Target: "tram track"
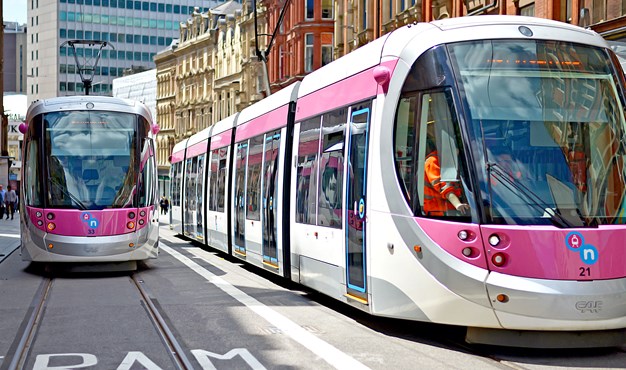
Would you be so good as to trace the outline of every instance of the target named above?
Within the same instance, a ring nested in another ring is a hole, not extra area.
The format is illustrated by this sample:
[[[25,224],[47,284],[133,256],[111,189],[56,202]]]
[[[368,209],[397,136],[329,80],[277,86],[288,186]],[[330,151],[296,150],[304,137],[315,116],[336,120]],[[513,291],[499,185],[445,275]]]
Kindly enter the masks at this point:
[[[142,299],[142,303],[155,328],[163,343],[168,348],[168,353],[179,370],[186,370],[195,369],[185,354],[183,348],[175,336],[157,307],[152,300],[143,280],[139,277],[138,273],[134,273],[129,277],[140,293]]]
[[[38,337],[39,330],[46,319],[46,308],[54,294],[54,285],[58,280],[52,276],[44,276],[34,296],[13,343],[6,359],[0,370],[18,370],[25,369],[32,354],[32,350]],[[136,289],[140,302],[165,350],[172,363],[174,369],[181,370],[190,370],[195,368],[186,355],[184,348],[177,338],[168,321],[155,302],[139,273],[135,272],[128,276],[132,286]]]
[[[8,366],[7,370],[16,370],[23,369],[28,356],[29,351],[36,337],[37,330],[43,318],[45,306],[54,282],[54,278],[48,277],[44,277],[33,299],[30,312],[21,336],[14,351],[14,354],[11,361]]]

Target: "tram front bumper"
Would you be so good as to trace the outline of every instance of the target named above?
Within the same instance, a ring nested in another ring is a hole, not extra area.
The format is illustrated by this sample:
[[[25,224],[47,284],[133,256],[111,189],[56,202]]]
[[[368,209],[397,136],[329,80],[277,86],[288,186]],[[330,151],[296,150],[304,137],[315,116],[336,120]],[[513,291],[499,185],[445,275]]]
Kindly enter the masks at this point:
[[[527,278],[507,275],[491,271],[486,281],[487,290],[495,312],[503,328],[517,330],[600,330],[626,328],[626,278],[607,280],[585,281],[568,281]],[[497,299],[498,295],[503,295],[500,300]]]

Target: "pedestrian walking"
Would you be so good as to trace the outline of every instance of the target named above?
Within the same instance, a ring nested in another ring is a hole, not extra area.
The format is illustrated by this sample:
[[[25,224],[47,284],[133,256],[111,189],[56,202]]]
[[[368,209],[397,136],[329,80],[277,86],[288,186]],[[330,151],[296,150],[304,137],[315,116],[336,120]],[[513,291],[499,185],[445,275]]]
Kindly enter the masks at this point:
[[[4,218],[5,210],[6,190],[4,189],[2,184],[0,184],[0,220]]]
[[[166,197],[164,196],[162,196],[160,202],[161,214],[167,214],[169,206],[169,203]]]
[[[9,214],[11,219],[14,219],[14,215],[15,209],[17,202],[17,195],[14,189],[9,185],[7,186],[8,190],[5,194],[6,215],[7,215],[6,219],[9,219]]]

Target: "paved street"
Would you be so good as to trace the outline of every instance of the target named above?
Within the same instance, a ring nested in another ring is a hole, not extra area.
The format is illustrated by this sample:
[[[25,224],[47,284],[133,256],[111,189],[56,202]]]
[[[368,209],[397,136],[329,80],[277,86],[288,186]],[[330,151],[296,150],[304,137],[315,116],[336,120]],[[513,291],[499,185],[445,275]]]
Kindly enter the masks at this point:
[[[19,235],[20,233],[19,222],[19,213],[16,213],[13,219],[6,220],[6,215],[0,222],[0,262],[4,259],[19,247],[20,243]]]
[[[461,328],[372,317],[312,291],[295,287],[246,267],[212,250],[205,250],[176,236],[167,226],[168,215],[161,215],[161,253],[158,259],[146,261],[135,273],[51,275],[49,291],[23,369],[86,367],[97,369],[129,369],[142,368],[156,370],[175,368],[170,350],[164,346],[156,324],[146,315],[149,305],[156,311],[177,342],[189,365],[180,368],[212,369],[221,368],[277,368],[312,369],[340,368],[403,369],[528,369],[532,370],[581,368],[622,369],[626,359],[624,349],[561,351],[468,346],[463,341]],[[0,302],[0,368],[15,359],[17,345],[24,336],[23,329],[32,316],[34,301],[49,277],[20,259],[19,251],[9,254],[19,246],[19,222],[17,217],[12,221],[0,220],[0,250],[7,255],[0,265],[0,297],[11,297]],[[140,285],[146,296],[140,295],[135,285]]]

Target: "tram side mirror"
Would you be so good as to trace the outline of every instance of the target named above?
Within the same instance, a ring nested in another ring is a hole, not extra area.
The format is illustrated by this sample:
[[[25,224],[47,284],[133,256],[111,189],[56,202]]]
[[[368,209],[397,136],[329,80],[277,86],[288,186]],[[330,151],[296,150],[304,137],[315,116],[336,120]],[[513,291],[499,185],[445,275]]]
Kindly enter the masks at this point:
[[[23,122],[24,123],[20,123],[20,125],[18,127],[19,131],[23,134],[27,134],[26,133],[28,129],[28,125],[27,124]]]
[[[152,124],[151,129],[153,134],[156,135],[157,135],[160,130],[160,126],[157,124]]]

